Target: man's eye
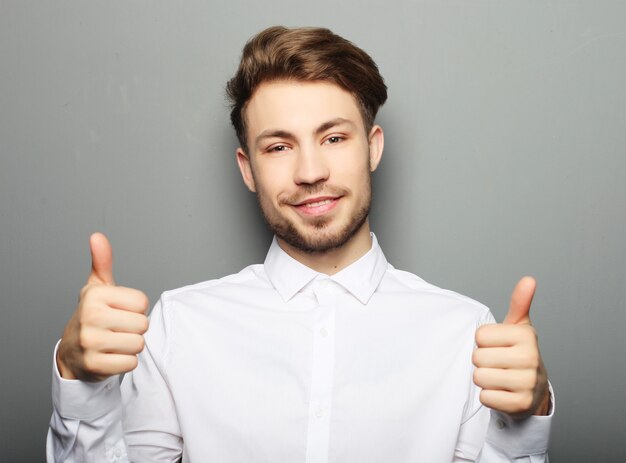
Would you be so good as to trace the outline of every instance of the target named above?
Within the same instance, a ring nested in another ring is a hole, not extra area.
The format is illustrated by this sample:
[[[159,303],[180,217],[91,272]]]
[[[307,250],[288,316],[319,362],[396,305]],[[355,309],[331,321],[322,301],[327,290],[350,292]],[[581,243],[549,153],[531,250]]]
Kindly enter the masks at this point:
[[[271,147],[267,150],[270,152],[281,152],[287,150],[287,146],[283,145],[278,145]]]
[[[326,141],[330,144],[334,144],[339,142],[343,140],[343,137],[337,136],[331,136],[333,137],[329,137]]]

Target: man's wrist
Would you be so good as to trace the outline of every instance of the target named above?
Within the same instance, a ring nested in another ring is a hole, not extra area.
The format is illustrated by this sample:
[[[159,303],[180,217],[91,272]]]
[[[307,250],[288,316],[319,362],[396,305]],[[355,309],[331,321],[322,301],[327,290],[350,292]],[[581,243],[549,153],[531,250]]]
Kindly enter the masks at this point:
[[[58,347],[56,355],[56,363],[57,369],[60,375],[63,379],[72,380],[78,379],[73,373],[71,369],[66,365],[61,356],[62,348],[62,339]]]
[[[546,387],[544,395],[541,401],[537,407],[533,415],[538,416],[546,416],[550,414],[551,404],[551,398],[550,400],[551,395],[548,387]]]

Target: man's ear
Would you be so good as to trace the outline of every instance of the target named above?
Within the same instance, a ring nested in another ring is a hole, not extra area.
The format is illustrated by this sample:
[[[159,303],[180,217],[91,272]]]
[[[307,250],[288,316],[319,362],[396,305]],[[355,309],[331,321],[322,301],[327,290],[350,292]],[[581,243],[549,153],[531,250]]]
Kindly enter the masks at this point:
[[[371,172],[374,172],[378,166],[381,160],[383,152],[384,144],[384,136],[382,127],[378,125],[374,125],[370,131],[368,138],[369,144],[369,148],[370,168]]]
[[[254,178],[252,172],[251,161],[248,156],[240,146],[236,151],[236,155],[238,166],[240,170],[243,180],[245,184],[251,192],[256,192],[256,188]]]

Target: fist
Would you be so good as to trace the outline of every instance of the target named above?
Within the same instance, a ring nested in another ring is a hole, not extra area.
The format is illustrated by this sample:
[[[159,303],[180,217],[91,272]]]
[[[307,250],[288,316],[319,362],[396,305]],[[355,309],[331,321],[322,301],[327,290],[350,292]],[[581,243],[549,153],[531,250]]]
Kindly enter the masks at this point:
[[[540,355],[536,333],[530,321],[529,312],[536,285],[535,280],[530,277],[523,277],[514,289],[508,314],[502,324],[483,325],[476,332],[475,336],[477,348],[473,354],[473,362],[476,367],[473,378],[476,385],[482,388],[480,399],[485,406],[519,418],[533,414],[547,415],[549,406],[549,396],[547,374]]]
[[[148,308],[148,299],[144,293],[135,289],[116,286],[112,274],[112,251],[108,239],[101,233],[91,235],[90,244],[92,259],[92,269],[86,284],[80,292],[78,306],[66,326],[57,353],[57,364],[61,376],[66,379],[78,379],[88,381],[99,381],[111,376],[133,370],[137,365],[137,356],[144,348],[144,334],[149,326],[146,312]]]

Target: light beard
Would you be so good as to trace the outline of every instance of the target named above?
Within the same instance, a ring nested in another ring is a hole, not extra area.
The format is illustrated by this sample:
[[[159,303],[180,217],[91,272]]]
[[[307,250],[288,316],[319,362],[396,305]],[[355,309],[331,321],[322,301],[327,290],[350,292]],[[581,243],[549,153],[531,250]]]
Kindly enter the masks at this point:
[[[366,221],[370,211],[372,198],[371,187],[371,179],[368,174],[366,189],[363,193],[363,202],[343,228],[332,235],[325,230],[332,219],[324,217],[314,218],[311,223],[315,231],[309,237],[300,232],[293,222],[273,211],[268,209],[272,206],[266,207],[259,191],[256,192],[257,200],[263,216],[270,230],[278,237],[294,248],[308,254],[321,254],[334,249],[341,248],[359,231]],[[316,193],[325,188],[323,184],[307,185],[303,190],[308,194]],[[298,202],[292,199],[284,204],[293,204]]]

